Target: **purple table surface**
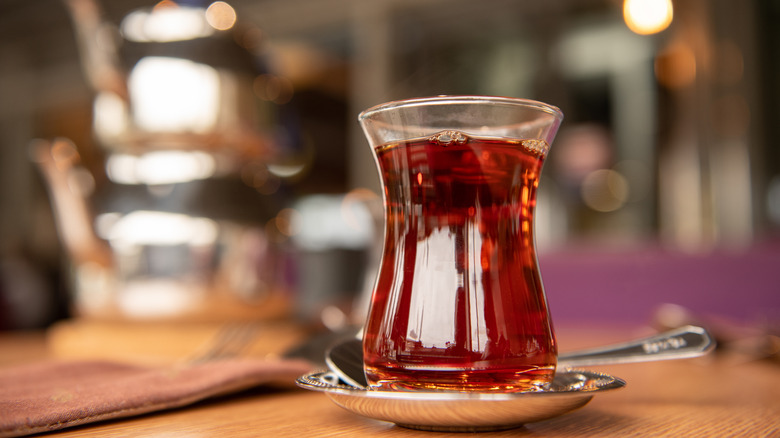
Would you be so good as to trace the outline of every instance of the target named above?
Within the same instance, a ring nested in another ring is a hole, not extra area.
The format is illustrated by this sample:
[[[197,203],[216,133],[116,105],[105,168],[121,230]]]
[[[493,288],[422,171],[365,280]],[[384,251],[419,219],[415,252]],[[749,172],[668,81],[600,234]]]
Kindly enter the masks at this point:
[[[588,247],[572,248],[541,253],[539,257],[540,269],[553,321],[571,322],[578,321],[628,322],[647,323],[656,308],[664,304],[674,304],[685,307],[694,314],[727,318],[745,322],[780,321],[780,241],[759,243],[749,249],[737,251],[716,250],[706,254],[690,254],[665,250],[659,247],[649,247],[627,250],[611,250]]]

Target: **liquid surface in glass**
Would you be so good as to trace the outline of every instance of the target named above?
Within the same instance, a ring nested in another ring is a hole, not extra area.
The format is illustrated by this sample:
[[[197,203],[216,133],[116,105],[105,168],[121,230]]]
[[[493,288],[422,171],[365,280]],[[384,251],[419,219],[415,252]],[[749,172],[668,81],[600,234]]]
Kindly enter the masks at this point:
[[[549,145],[545,141],[470,137],[461,132],[447,131],[430,137],[380,146],[375,151],[383,180],[386,214],[385,246],[364,337],[364,356],[366,376],[371,386],[386,389],[417,389],[531,391],[544,389],[552,379],[556,363],[557,347],[537,265],[533,236],[533,214],[540,171]]]

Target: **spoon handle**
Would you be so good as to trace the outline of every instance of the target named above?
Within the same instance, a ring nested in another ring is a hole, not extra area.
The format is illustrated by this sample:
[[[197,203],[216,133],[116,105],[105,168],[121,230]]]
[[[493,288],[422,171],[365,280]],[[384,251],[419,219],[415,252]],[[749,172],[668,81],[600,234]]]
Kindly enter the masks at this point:
[[[686,326],[649,337],[615,345],[560,354],[558,358],[558,367],[562,369],[594,365],[617,364],[696,357],[705,354],[715,346],[715,342],[705,329],[697,326]]]

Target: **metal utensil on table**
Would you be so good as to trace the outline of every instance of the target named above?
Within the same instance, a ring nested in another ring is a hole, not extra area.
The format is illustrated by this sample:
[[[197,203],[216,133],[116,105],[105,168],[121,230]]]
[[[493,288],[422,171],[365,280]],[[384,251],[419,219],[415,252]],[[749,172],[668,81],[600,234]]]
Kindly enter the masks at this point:
[[[223,359],[239,357],[248,350],[251,345],[256,339],[260,331],[260,327],[256,322],[248,321],[235,322],[227,323],[218,330],[213,339],[209,341],[208,348],[198,354],[190,360],[191,363],[196,364]]]
[[[572,368],[597,365],[618,364],[690,358],[697,357],[707,353],[715,347],[715,343],[711,335],[702,327],[688,325],[651,336],[628,342],[590,349],[580,350],[559,355],[558,362],[558,368]]]
[[[362,416],[392,422],[404,427],[427,430],[450,431],[477,431],[513,428],[522,424],[551,418],[585,405],[596,393],[622,388],[626,383],[619,378],[600,373],[572,369],[583,366],[688,358],[704,355],[714,347],[712,337],[701,327],[688,326],[633,341],[599,348],[559,354],[557,371],[550,389],[540,392],[502,393],[433,391],[391,391],[367,389],[362,364],[362,342],[358,339],[350,339],[331,348],[325,356],[330,372],[308,374],[299,378],[297,384],[306,389],[324,392],[338,405]]]
[[[686,326],[647,337],[623,343],[596,348],[563,353],[558,356],[558,369],[569,369],[586,366],[654,361],[695,357],[704,354],[714,347],[714,343],[708,332],[703,328],[694,326]],[[364,387],[368,385],[363,372],[362,351],[362,340],[352,339],[334,346],[326,354],[326,363],[329,369],[339,377],[343,382],[355,387]]]

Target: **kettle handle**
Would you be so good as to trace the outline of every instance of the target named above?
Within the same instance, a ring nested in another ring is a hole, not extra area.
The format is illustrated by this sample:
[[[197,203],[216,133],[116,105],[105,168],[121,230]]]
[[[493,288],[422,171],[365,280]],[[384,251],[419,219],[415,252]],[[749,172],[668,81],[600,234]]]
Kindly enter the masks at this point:
[[[65,0],[64,2],[74,24],[77,43],[80,54],[82,67],[92,87],[99,92],[110,92],[125,100],[129,99],[125,72],[120,63],[116,45],[116,36],[112,31],[114,27],[104,20],[102,9],[96,0]]]

